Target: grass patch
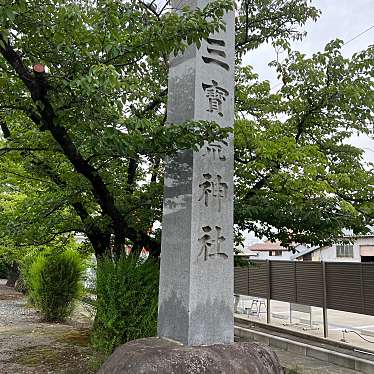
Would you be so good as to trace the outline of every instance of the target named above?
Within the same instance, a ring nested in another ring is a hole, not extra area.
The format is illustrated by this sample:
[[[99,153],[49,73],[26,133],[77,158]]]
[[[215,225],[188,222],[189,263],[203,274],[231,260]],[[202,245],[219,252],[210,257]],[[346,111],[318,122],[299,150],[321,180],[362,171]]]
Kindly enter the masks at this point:
[[[16,355],[11,361],[20,365],[30,367],[36,367],[42,364],[47,364],[55,366],[59,360],[59,353],[56,349],[45,346],[37,346],[33,347],[30,347],[19,350],[16,351]]]
[[[73,345],[85,347],[89,347],[90,331],[88,330],[73,330],[60,334],[55,337],[57,342],[63,343],[67,343],[71,345]]]
[[[98,360],[94,353],[85,349],[80,349],[76,346],[42,346],[26,347],[15,351],[13,357],[8,362],[13,364],[17,364],[21,366],[32,368],[37,368],[38,372],[43,372],[74,374],[94,374],[96,371],[91,363],[92,360]]]
[[[292,368],[286,368],[285,370],[285,374],[301,374],[303,373],[302,368],[298,367],[300,366],[296,366]]]

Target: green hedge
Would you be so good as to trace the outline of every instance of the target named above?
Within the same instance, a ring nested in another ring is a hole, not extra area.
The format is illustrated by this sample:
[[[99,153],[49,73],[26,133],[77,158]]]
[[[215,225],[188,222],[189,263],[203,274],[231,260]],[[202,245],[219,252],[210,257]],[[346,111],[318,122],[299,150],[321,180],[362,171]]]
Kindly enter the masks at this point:
[[[64,321],[71,313],[74,307],[74,303],[81,295],[83,291],[82,279],[84,274],[85,264],[80,255],[76,251],[68,249],[63,251],[50,251],[42,255],[37,255],[34,260],[30,259],[30,266],[26,276],[26,283],[30,293],[31,301],[40,312],[43,320],[53,322],[57,322]]]
[[[110,353],[119,345],[131,340],[156,335],[157,329],[157,312],[159,271],[158,264],[155,260],[139,261],[138,257],[130,255],[121,257],[115,261],[109,258],[103,258],[98,262],[96,287],[97,299],[97,310],[91,338],[94,348],[105,353]]]

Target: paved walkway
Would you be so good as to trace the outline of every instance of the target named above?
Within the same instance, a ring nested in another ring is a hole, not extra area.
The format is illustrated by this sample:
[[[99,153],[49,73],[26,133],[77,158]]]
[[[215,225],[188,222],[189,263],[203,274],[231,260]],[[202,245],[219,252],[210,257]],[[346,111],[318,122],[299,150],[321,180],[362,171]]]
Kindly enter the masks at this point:
[[[293,374],[354,374],[361,373],[357,371],[345,368],[327,362],[286,351],[278,348],[270,347],[277,355],[283,368],[286,368],[286,374],[289,372]],[[234,339],[237,341],[246,341],[246,339],[237,337]]]
[[[344,368],[334,365],[330,363],[307,357],[299,355],[289,352],[283,350],[277,349],[272,348],[278,356],[282,366],[288,369],[292,369],[296,370],[292,373],[303,374],[355,374],[359,373],[358,371]]]
[[[374,352],[374,316],[364,315],[332,310],[328,310],[329,340],[340,342],[344,339],[345,342],[360,349],[367,350]],[[322,308],[311,307],[313,328],[311,330],[308,325],[310,316],[306,313],[293,311],[292,316],[293,324],[289,325],[290,319],[290,307],[289,303],[271,300],[271,324],[275,326],[285,327],[290,330],[303,333],[322,338],[323,337],[322,312]],[[266,323],[266,309],[262,306],[261,313],[248,316],[248,319],[257,322]],[[251,306],[251,301],[253,298],[241,295],[239,305],[242,312]],[[342,330],[355,331],[343,334]]]

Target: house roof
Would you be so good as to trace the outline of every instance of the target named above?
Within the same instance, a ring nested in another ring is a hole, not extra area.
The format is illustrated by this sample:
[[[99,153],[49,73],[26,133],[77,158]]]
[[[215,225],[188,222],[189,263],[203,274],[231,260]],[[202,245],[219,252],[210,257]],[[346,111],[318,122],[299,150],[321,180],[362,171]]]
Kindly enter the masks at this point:
[[[272,251],[274,250],[287,251],[288,249],[284,247],[277,241],[278,242],[274,242],[266,241],[268,242],[261,243],[257,243],[252,245],[248,247],[247,248],[248,251],[252,251],[256,252],[261,251]]]
[[[323,249],[329,247],[328,245],[322,246],[313,246],[311,247],[303,245],[300,245],[296,247],[296,253],[290,256],[290,259],[293,260],[301,257],[305,255],[313,252],[318,249]],[[365,235],[345,235],[340,238],[336,238],[335,244],[342,240],[347,239],[355,239],[366,238],[370,238],[374,237],[374,235],[373,231]]]
[[[293,260],[303,256],[304,255],[314,252],[317,249],[323,247],[316,246],[310,247],[306,247],[301,245],[297,247],[296,248],[296,253],[292,254],[290,257],[291,260]]]

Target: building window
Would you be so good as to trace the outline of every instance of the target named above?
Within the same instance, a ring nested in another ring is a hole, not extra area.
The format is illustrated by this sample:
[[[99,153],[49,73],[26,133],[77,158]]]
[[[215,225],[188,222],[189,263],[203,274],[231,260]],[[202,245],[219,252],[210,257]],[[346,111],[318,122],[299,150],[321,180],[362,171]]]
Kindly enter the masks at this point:
[[[272,250],[274,251],[269,251],[269,256],[282,256],[282,251],[280,250]]]
[[[340,257],[346,257],[353,258],[353,245],[351,244],[338,244],[340,245],[336,245],[336,257],[342,258]]]
[[[302,256],[302,257],[304,261],[312,261],[312,253],[308,253]]]

